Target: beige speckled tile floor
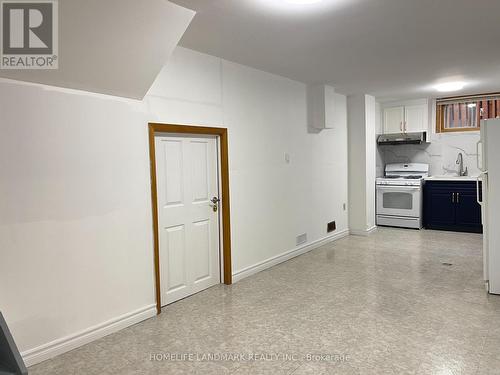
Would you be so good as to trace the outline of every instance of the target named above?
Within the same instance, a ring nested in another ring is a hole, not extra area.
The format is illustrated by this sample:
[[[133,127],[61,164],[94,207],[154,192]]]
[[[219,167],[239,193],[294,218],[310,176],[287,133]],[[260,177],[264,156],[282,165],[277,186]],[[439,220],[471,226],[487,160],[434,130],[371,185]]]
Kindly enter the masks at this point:
[[[220,285],[166,307],[161,315],[30,368],[31,375],[80,374],[331,374],[500,374],[500,296],[487,296],[482,280],[481,236],[473,234],[381,228],[369,237],[347,237],[243,280],[230,287]],[[208,354],[242,356],[244,360],[167,360],[163,354],[188,355]],[[151,354],[160,354],[160,360],[150,360]]]

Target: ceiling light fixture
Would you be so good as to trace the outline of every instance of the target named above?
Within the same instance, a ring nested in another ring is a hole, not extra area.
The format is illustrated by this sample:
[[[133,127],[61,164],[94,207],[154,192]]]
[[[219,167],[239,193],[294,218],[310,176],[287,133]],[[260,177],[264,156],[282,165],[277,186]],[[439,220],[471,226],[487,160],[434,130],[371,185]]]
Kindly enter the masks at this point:
[[[437,91],[442,92],[449,92],[458,91],[464,88],[466,84],[465,82],[459,81],[455,81],[451,82],[447,82],[435,85],[434,87]]]
[[[310,4],[318,3],[324,0],[284,0],[287,2],[293,4],[305,5]]]
[[[346,6],[354,0],[238,0],[241,1],[249,2],[249,5],[255,3],[260,4],[261,9],[269,9],[281,17],[285,14],[295,16],[306,16],[314,14],[319,14],[320,12],[331,11]]]

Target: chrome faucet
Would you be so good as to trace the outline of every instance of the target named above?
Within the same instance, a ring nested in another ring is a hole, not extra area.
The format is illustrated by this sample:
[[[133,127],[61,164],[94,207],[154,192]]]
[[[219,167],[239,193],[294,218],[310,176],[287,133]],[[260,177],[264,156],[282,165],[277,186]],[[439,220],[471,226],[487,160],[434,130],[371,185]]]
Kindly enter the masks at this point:
[[[464,171],[463,154],[461,153],[459,153],[456,162],[456,164],[459,165],[459,169],[458,174],[460,176],[467,176],[468,174],[468,168],[466,167]]]

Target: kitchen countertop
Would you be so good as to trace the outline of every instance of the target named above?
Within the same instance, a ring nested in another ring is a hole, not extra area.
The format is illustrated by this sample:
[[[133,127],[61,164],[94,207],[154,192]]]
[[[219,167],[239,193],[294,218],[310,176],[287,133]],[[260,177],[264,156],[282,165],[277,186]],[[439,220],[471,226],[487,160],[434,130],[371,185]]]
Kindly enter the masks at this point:
[[[435,176],[430,176],[426,178],[423,179],[426,181],[476,181],[478,177],[479,176],[466,176],[446,175],[439,175]]]

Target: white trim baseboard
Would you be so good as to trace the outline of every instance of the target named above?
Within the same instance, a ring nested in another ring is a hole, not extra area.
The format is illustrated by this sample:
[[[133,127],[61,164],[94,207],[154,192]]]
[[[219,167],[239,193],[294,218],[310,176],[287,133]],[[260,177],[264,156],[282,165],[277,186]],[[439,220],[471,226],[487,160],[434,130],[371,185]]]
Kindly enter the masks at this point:
[[[349,230],[346,229],[301,246],[297,247],[293,249],[267,259],[263,261],[234,272],[233,273],[233,282],[236,282],[247,277],[293,258],[315,249],[321,246],[345,237],[349,235]]]
[[[26,366],[31,366],[39,363],[84,345],[98,339],[152,317],[156,315],[156,305],[152,304],[97,325],[67,336],[25,351],[21,353]]]
[[[349,231],[351,235],[362,236],[367,236],[371,234],[377,230],[377,226],[376,225],[372,227],[365,230],[352,230],[352,229]]]

